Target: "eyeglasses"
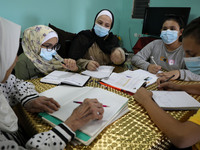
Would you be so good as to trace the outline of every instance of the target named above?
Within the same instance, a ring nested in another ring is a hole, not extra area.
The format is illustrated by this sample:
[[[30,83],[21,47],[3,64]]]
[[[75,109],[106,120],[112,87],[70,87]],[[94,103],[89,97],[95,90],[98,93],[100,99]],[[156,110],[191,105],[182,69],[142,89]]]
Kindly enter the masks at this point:
[[[57,44],[59,43],[55,44],[53,47],[50,43],[50,45],[43,45],[43,44],[41,45],[47,49],[48,52],[49,50],[49,52],[53,50],[58,51],[60,49],[61,45],[62,44]]]

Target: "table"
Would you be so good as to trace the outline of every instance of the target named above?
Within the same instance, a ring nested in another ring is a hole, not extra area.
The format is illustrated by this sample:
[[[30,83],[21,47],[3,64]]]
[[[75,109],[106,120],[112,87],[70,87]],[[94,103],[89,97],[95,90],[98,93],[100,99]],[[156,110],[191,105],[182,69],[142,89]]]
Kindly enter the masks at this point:
[[[71,144],[67,145],[66,149],[119,149],[117,150],[125,149],[130,150],[134,149],[137,150],[146,149],[144,150],[153,149],[157,149],[161,150],[168,149],[171,145],[170,141],[167,138],[156,126],[151,120],[144,108],[137,103],[132,96],[124,93],[120,91],[108,87],[107,91],[108,90],[123,96],[129,98],[128,106],[131,111],[125,115],[104,129],[97,137],[89,146],[79,145],[80,146],[75,146]],[[53,128],[50,126],[35,114],[29,113],[22,107],[19,105],[14,109],[17,114],[19,118],[19,122],[23,122],[23,126],[27,132],[29,136],[31,136],[37,133],[47,131]],[[195,111],[166,111],[176,119],[183,121],[187,120],[191,115],[195,113]],[[30,81],[35,85],[38,92],[42,92],[48,89],[55,87],[56,86],[39,82],[40,79],[34,79]],[[85,86],[91,86],[95,87],[106,88],[96,83],[97,79],[91,78]],[[172,81],[178,84],[191,84],[200,83],[200,82],[192,82],[176,81]],[[152,90],[156,90],[156,84],[153,84],[146,89]],[[194,95],[192,96],[200,102],[200,96]]]

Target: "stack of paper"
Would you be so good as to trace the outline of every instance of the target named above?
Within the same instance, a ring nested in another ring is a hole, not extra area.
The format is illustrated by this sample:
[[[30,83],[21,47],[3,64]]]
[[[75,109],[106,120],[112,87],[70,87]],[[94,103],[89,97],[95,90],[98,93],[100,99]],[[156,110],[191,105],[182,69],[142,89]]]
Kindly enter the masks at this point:
[[[82,86],[87,82],[90,77],[88,76],[83,75],[76,73],[61,71],[54,71],[52,72],[40,80],[41,82],[53,84],[67,84],[77,86]]]
[[[158,77],[156,75],[144,70],[138,69],[139,70],[132,71],[128,70],[124,72],[120,73],[112,73],[109,78],[105,79],[102,79],[101,81],[107,84],[120,89],[134,93],[142,86],[145,81],[148,87],[150,85],[154,83],[155,83]]]
[[[98,99],[98,101],[105,105],[110,106],[108,107],[104,107],[104,113],[103,118],[102,120],[98,120],[92,121],[87,124],[78,131],[76,133],[77,137],[76,138],[81,142],[86,145],[89,145],[102,130],[111,123],[129,111],[128,106],[128,99],[124,97],[114,93],[99,88],[87,87],[80,88],[78,87],[62,86],[58,86],[54,88],[53,88],[42,93],[41,92],[41,96],[45,96],[54,98],[61,106],[61,108],[57,111],[49,115],[56,117],[62,121],[65,121],[71,114],[75,108],[79,106],[81,104],[73,103],[73,101],[78,101],[82,102],[87,98],[94,98]],[[43,117],[45,117],[44,114]]]
[[[153,93],[153,98],[156,103],[162,108],[165,110],[196,110],[200,108],[200,103],[191,96],[185,92],[183,91],[152,91]]]
[[[113,66],[99,66],[96,71],[92,71],[86,70],[81,73],[95,78],[104,78],[109,77],[112,72],[114,68]]]

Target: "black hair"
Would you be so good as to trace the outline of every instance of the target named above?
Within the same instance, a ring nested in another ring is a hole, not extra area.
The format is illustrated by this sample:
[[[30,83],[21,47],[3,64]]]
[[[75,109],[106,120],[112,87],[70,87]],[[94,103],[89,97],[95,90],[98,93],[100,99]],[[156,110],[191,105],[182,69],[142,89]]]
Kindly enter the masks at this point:
[[[180,29],[183,29],[185,26],[185,24],[183,20],[183,17],[181,16],[176,15],[172,14],[169,14],[165,15],[165,16],[163,20],[162,25],[163,25],[165,21],[172,20],[176,21],[179,25]]]
[[[200,43],[200,17],[199,17],[195,19],[190,22],[186,27],[183,32],[183,38],[190,36],[194,38],[195,38],[196,41],[199,45]]]
[[[94,22],[93,28],[94,28],[97,17],[99,14],[101,12],[105,10],[110,12],[112,16],[112,21],[111,25],[110,30],[113,28],[114,22],[114,16],[112,12],[110,10],[106,9],[103,9],[99,11],[95,17]]]

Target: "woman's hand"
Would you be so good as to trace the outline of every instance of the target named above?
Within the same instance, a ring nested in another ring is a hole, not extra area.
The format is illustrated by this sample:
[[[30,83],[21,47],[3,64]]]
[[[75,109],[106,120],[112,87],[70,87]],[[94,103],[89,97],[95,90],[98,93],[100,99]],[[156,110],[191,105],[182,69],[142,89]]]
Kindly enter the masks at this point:
[[[64,59],[65,66],[63,63],[63,67],[69,70],[73,71],[77,71],[78,69],[77,64],[76,66],[76,61],[73,59]]]
[[[148,67],[148,71],[151,73],[155,74],[159,71],[161,70],[161,66],[153,64],[150,64]]]
[[[104,108],[103,110],[103,105],[100,103],[99,103],[97,99],[85,99],[83,103],[78,107],[74,110],[70,117],[65,121],[65,123],[72,131],[76,131],[77,130],[83,126],[91,120],[99,120],[103,118]]]
[[[158,87],[159,90],[163,90],[174,91],[180,91],[181,90],[180,85],[169,82],[164,82],[166,83],[159,84]]]
[[[42,97],[39,97],[28,102],[27,103],[24,107],[30,112],[34,113],[43,112],[53,113],[53,112],[58,110],[60,107],[60,105],[52,98],[48,98],[44,96],[40,96]]]
[[[147,101],[152,100],[152,95],[153,95],[151,91],[149,91],[142,87],[143,88],[138,89],[137,91],[133,96],[135,100],[143,106],[144,106],[149,102]]]
[[[180,74],[179,70],[173,70],[173,71],[158,73],[157,75],[158,77],[162,77],[157,80],[157,84],[159,84],[166,80],[172,76],[175,75],[171,80],[175,80],[179,78]]]
[[[98,70],[96,69],[100,66],[98,62],[92,60],[90,61],[89,62],[87,66],[87,70],[89,70],[93,71]]]

